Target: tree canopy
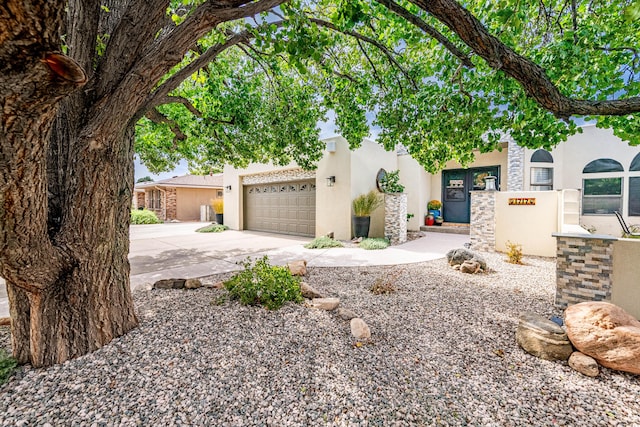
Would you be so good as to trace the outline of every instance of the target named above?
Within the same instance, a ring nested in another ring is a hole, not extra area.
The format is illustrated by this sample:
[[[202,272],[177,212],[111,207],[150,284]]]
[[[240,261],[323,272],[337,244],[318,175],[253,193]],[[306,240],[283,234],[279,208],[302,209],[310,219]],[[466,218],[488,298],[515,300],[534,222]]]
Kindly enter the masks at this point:
[[[544,2],[490,1],[307,1],[295,0],[250,20],[238,21],[218,29],[199,42],[200,52],[190,51],[181,65],[195,71],[170,93],[182,103],[160,106],[139,123],[136,149],[145,163],[156,171],[170,168],[181,158],[219,168],[224,163],[243,165],[250,161],[296,162],[310,168],[319,155],[317,122],[325,118],[327,111],[334,111],[337,128],[355,148],[370,131],[369,112],[374,115],[373,125],[380,128],[379,140],[388,150],[402,143],[427,170],[436,171],[452,158],[464,164],[472,160],[474,151],[487,152],[498,148],[501,138],[508,134],[522,146],[550,148],[580,130],[575,123],[586,120],[614,130],[615,134],[634,145],[640,143],[639,94],[640,34],[637,30],[637,2],[585,2],[551,1]],[[192,66],[213,48],[216,56],[196,67]]]

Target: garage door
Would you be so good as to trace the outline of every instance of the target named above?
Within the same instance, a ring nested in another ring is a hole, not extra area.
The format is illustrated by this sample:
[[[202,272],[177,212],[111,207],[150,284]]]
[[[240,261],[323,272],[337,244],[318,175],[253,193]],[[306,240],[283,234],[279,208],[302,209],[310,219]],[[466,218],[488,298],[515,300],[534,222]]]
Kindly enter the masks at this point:
[[[261,231],[315,237],[315,213],[316,185],[314,180],[295,182],[286,182],[244,186],[244,229],[249,230]]]

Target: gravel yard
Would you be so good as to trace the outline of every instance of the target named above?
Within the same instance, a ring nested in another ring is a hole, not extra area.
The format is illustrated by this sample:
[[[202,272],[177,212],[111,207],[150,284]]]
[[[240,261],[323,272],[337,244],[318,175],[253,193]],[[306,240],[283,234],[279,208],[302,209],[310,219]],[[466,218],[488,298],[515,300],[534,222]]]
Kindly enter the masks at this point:
[[[135,295],[141,327],[92,354],[46,369],[23,369],[0,389],[0,425],[184,425],[231,426],[254,425],[358,425],[381,426],[406,425],[511,425],[640,426],[640,382],[637,376],[604,369],[595,380],[571,370],[566,363],[548,362],[526,354],[514,343],[518,314],[527,309],[546,316],[560,313],[553,308],[555,260],[528,257],[523,267],[503,262],[504,255],[483,253],[492,272],[470,276],[450,268],[444,260],[393,267],[311,268],[305,281],[328,296],[340,297],[341,305],[358,313],[372,329],[372,342],[359,346],[350,335],[349,323],[331,313],[289,304],[277,312],[220,301],[223,291],[213,289],[137,291]],[[394,285],[396,293],[374,296],[368,289],[379,279]],[[0,328],[0,346],[9,346],[7,328]],[[223,276],[206,278],[205,282],[215,282]]]

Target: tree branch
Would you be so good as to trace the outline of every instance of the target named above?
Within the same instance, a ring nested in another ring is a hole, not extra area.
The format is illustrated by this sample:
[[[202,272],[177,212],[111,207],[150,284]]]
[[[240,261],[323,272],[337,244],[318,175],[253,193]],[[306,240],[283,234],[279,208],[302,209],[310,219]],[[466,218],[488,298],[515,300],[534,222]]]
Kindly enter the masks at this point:
[[[374,76],[381,86],[382,88],[386,88],[386,87],[383,81],[380,77],[374,64],[366,52],[359,39],[355,39],[361,51],[365,57],[372,68],[372,69]]]
[[[463,42],[486,61],[492,68],[502,71],[520,83],[527,95],[534,99],[541,107],[551,112],[558,117],[567,120],[573,115],[583,116],[600,115],[617,116],[640,112],[640,97],[632,97],[627,99],[594,101],[590,100],[573,99],[563,95],[549,78],[541,67],[530,60],[518,54],[495,37],[490,34],[481,22],[454,0],[410,0],[415,4],[447,26],[459,36]]]
[[[174,149],[177,145],[177,141],[183,141],[187,139],[186,135],[182,132],[178,125],[175,121],[170,119],[158,111],[157,109],[153,108],[146,112],[146,117],[155,123],[162,124],[167,124],[174,135]]]

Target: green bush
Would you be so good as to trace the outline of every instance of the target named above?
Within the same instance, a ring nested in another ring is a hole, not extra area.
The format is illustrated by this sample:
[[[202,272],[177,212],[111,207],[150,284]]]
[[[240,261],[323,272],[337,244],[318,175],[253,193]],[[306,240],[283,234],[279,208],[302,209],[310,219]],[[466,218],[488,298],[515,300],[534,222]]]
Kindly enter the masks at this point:
[[[0,349],[0,385],[4,384],[12,374],[17,366],[17,361],[7,353],[4,349]]]
[[[344,247],[342,242],[332,239],[326,236],[322,236],[315,239],[304,246],[305,248],[310,249],[322,249],[327,248]]]
[[[151,211],[146,209],[140,210],[131,210],[131,224],[157,224],[162,223],[155,213]]]
[[[370,216],[372,212],[380,206],[381,206],[384,201],[375,190],[371,190],[369,193],[360,195],[355,198],[352,203],[354,215],[359,217]]]
[[[229,229],[230,228],[226,226],[221,224],[210,224],[210,225],[203,227],[197,229],[196,232],[205,233],[216,232],[214,233],[222,232]]]
[[[405,187],[400,184],[399,170],[389,172],[385,174],[380,183],[381,190],[385,193],[400,193],[404,192]]]
[[[239,300],[244,305],[262,305],[271,310],[277,310],[287,301],[298,303],[303,301],[299,279],[293,276],[287,267],[271,266],[268,261],[269,257],[265,256],[261,259],[256,260],[253,266],[250,257],[243,262],[244,270],[236,274],[224,283],[224,287],[229,293],[231,298]]]
[[[382,238],[366,238],[358,245],[362,248],[366,250],[375,250],[384,249],[389,246],[389,240]]]

